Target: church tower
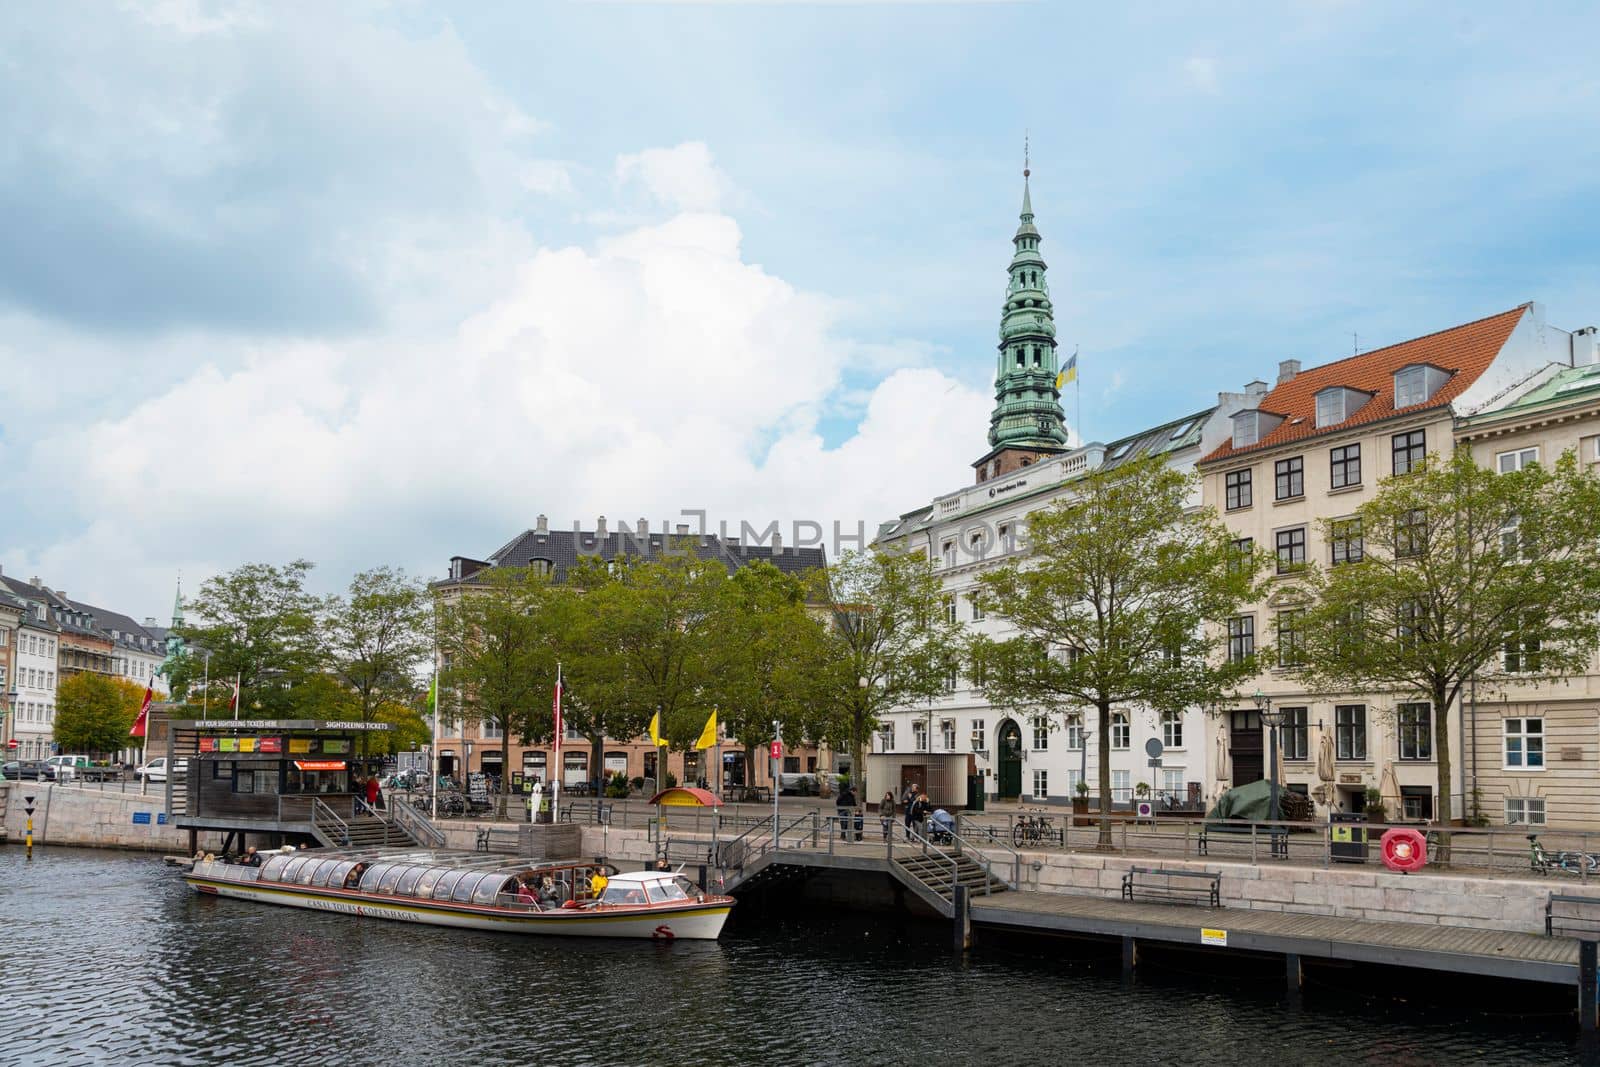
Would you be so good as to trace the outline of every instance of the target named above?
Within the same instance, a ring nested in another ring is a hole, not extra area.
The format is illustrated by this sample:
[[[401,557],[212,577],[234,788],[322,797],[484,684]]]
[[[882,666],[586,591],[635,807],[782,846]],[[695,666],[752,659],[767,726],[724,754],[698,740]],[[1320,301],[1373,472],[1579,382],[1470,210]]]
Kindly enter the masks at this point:
[[[1045,457],[1067,451],[1068,438],[1056,380],[1058,372],[1057,349],[1052,308],[1046,281],[1046,264],[1039,250],[1040,236],[1034,222],[1029,185],[1030,171],[1025,161],[1023,198],[999,332],[995,398],[988,437],[991,450],[973,464],[980,483],[1015,471]]]

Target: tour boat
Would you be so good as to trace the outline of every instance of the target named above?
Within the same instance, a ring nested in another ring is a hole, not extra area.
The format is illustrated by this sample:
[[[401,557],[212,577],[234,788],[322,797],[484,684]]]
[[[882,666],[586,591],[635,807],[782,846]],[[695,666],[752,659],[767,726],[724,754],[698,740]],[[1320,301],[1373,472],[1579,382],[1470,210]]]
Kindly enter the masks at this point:
[[[613,865],[590,862],[533,862],[475,852],[352,850],[304,850],[264,853],[260,867],[209,859],[198,860],[184,878],[198,893],[374,918],[489,931],[593,937],[715,940],[719,935],[734,902],[731,897],[706,894],[686,878],[670,871],[618,872]],[[608,881],[597,895],[593,890],[602,874]]]

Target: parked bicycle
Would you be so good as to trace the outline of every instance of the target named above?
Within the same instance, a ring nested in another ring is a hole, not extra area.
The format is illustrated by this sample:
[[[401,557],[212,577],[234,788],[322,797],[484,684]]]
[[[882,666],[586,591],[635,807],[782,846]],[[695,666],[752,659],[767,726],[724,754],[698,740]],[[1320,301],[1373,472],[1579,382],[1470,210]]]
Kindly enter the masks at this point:
[[[1056,843],[1058,839],[1058,832],[1054,827],[1051,818],[1041,814],[1032,816],[1024,812],[1014,824],[1012,833],[1013,844],[1020,847],[1025,844]]]
[[[1552,852],[1544,848],[1536,833],[1526,835],[1530,843],[1530,866],[1537,873],[1543,875],[1555,869],[1570,874],[1594,874],[1600,870],[1600,856],[1579,851],[1564,850]]]

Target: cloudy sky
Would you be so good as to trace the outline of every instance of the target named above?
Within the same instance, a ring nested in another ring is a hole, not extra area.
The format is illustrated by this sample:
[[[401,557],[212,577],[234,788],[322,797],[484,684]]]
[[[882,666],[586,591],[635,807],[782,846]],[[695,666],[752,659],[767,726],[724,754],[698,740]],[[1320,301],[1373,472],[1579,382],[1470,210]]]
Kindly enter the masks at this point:
[[[671,3],[23,2],[0,7],[0,496],[0,567],[133,615],[164,614],[180,571],[186,587],[243,561],[312,558],[327,589],[378,562],[437,576],[451,554],[485,555],[545,513],[557,524],[707,510],[714,519],[873,522],[968,481],[986,434],[993,346],[1018,202],[1023,131],[1032,134],[1034,196],[1063,344],[1081,347],[1083,435],[1101,441],[1196,410],[1288,357],[1314,364],[1540,299],[1567,329],[1599,321],[1600,72],[1593,49],[1600,21],[1586,5],[1424,5],[1315,2],[1188,13],[1182,5]]]

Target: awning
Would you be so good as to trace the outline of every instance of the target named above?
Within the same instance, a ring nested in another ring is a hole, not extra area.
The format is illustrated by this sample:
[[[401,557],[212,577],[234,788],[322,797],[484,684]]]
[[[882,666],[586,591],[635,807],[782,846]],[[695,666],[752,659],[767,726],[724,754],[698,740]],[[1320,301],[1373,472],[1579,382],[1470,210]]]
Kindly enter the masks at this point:
[[[721,804],[720,800],[709,791],[692,787],[673,787],[657,793],[648,803],[666,806],[715,807]]]
[[[344,770],[348,763],[343,760],[293,760],[295,767],[303,771],[331,771]]]

